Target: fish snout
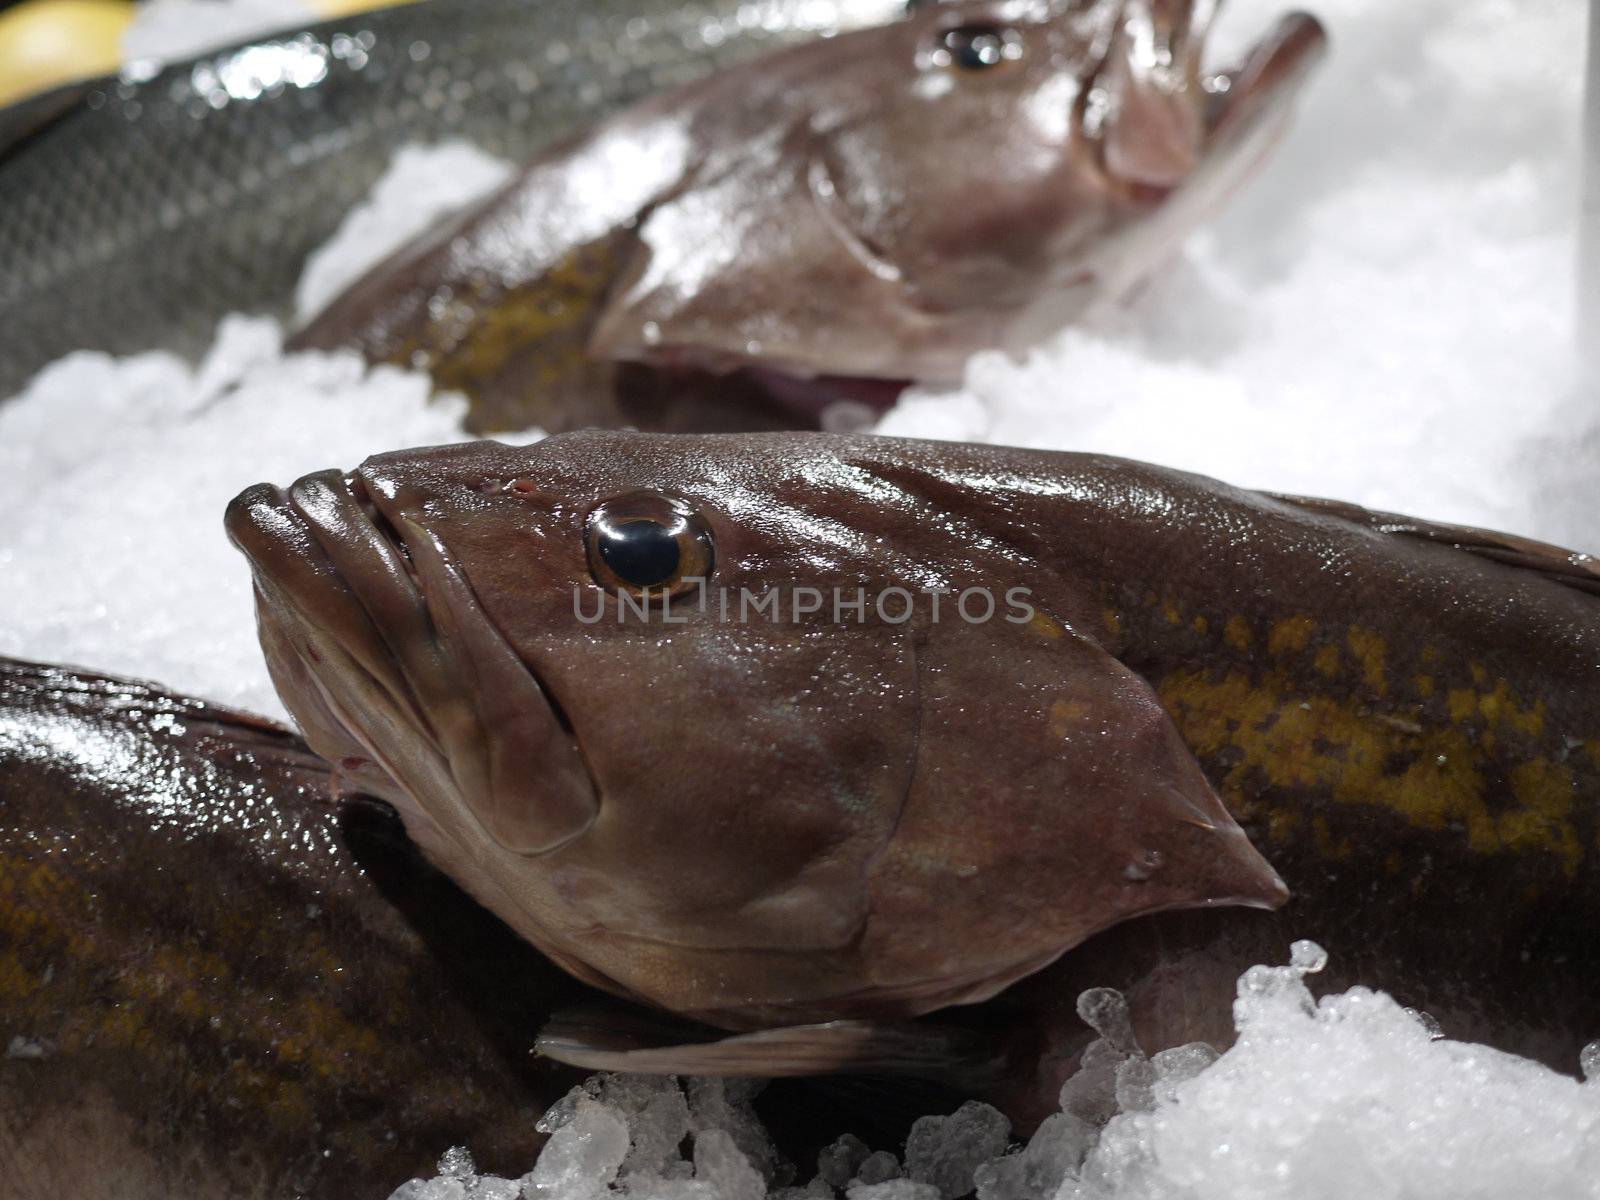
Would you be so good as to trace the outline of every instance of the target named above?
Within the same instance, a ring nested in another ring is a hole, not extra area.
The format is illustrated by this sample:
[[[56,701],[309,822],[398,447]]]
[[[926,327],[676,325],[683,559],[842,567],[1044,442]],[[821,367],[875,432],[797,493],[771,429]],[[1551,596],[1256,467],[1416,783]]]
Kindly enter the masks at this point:
[[[1299,10],[1284,15],[1256,44],[1239,67],[1231,71],[1218,72],[1205,82],[1209,94],[1205,118],[1206,141],[1214,147],[1240,138],[1270,114],[1284,111],[1327,52],[1329,38],[1325,27],[1316,16]]]

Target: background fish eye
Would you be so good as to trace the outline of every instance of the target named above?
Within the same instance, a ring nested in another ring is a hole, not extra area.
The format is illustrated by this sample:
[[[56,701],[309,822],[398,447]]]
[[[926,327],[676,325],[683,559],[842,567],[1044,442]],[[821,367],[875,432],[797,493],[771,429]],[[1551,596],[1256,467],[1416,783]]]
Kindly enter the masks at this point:
[[[964,71],[982,71],[1021,59],[1023,52],[1023,38],[1015,27],[990,22],[968,23],[939,33],[927,57],[928,65],[939,68],[954,67]]]
[[[604,501],[591,512],[586,525],[587,559],[592,576],[601,587],[630,593],[674,596],[695,585],[690,581],[708,578],[714,566],[714,544],[707,522],[684,500],[654,491],[641,491]]]

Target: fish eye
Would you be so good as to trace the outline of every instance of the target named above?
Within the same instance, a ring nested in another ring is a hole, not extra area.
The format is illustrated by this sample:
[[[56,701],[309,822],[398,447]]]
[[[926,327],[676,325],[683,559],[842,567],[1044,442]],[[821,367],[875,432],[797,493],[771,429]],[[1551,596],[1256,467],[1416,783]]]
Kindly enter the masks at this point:
[[[983,71],[1021,59],[1023,51],[1023,40],[1019,31],[1010,26],[993,23],[970,23],[944,30],[936,38],[926,58],[931,66],[942,68],[952,67],[969,72]]]
[[[654,491],[638,491],[604,501],[590,513],[586,528],[587,559],[592,576],[601,587],[654,597],[677,595],[710,576],[714,563],[714,548],[710,530],[703,518],[684,500]]]

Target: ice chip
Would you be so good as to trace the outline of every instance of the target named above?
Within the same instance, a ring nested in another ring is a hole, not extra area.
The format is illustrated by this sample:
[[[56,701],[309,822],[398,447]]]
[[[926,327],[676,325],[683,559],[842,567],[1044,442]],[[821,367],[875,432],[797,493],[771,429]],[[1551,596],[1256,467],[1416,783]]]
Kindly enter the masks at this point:
[[[687,1178],[689,1170],[679,1154],[679,1146],[691,1131],[691,1120],[688,1102],[676,1077],[609,1074],[600,1076],[597,1097],[599,1101],[616,1109],[627,1123],[632,1143],[619,1173],[624,1176],[636,1174]]]
[[[524,1193],[520,1181],[509,1180],[498,1176],[486,1175],[480,1177],[475,1186],[470,1189],[469,1200],[522,1200]]]
[[[1600,1040],[1596,1040],[1585,1045],[1580,1052],[1580,1068],[1585,1081],[1592,1083],[1600,1083]]]
[[[976,1167],[1005,1153],[1012,1124],[1001,1112],[989,1105],[970,1100],[948,1117],[923,1116],[913,1124],[906,1143],[904,1172],[913,1181],[934,1184],[943,1200],[953,1200],[972,1191]]]
[[[1123,1063],[1134,1057],[1103,1037],[1091,1042],[1080,1057],[1078,1068],[1061,1087],[1059,1102],[1062,1111],[1075,1115],[1090,1125],[1103,1125],[1117,1110],[1116,1088],[1118,1073]]]
[[[690,1078],[686,1083],[691,1128],[697,1133],[709,1129],[718,1129],[728,1133],[745,1157],[767,1182],[772,1182],[779,1162],[779,1155],[768,1133],[752,1107],[752,1102],[767,1082],[759,1079]]]
[[[1024,1148],[1015,1153],[991,1160],[974,1171],[977,1200],[1051,1200],[1068,1174],[1076,1170],[1098,1135],[1096,1128],[1071,1113],[1056,1113],[1045,1119]]]
[[[1076,1006],[1079,1017],[1115,1047],[1129,1054],[1137,1052],[1138,1048],[1133,1032],[1126,1000],[1120,992],[1110,988],[1092,988],[1080,994]]]
[[[1152,1096],[1158,1103],[1171,1100],[1177,1087],[1202,1073],[1220,1058],[1219,1052],[1208,1043],[1195,1042],[1157,1052],[1150,1061],[1155,1073]]]
[[[469,1200],[468,1186],[463,1180],[456,1178],[436,1178],[429,1180],[414,1179],[402,1185],[391,1194],[389,1200]]]
[[[437,1162],[437,1169],[440,1175],[444,1177],[469,1181],[477,1174],[474,1159],[465,1146],[457,1146],[447,1149]]]
[[[709,1184],[718,1200],[762,1200],[766,1195],[766,1181],[741,1150],[730,1133],[722,1129],[707,1129],[695,1134],[693,1154],[696,1181]]]
[[[1328,960],[1328,953],[1317,943],[1307,940],[1297,940],[1290,945],[1290,968],[1303,975],[1319,973],[1326,967]]]
[[[1157,1077],[1155,1069],[1149,1060],[1139,1057],[1130,1057],[1119,1065],[1116,1073],[1114,1094],[1119,1107],[1123,1112],[1146,1111],[1154,1107],[1154,1087]]]
[[[769,1193],[771,1200],[836,1200],[837,1193],[835,1187],[820,1176],[816,1176],[803,1186],[779,1188]]]
[[[885,1151],[878,1151],[870,1154],[861,1163],[854,1178],[849,1185],[852,1190],[858,1186],[871,1186],[902,1177],[901,1164],[895,1154]]]
[[[1425,1011],[1407,1007],[1402,1010],[1420,1025],[1429,1035],[1431,1039],[1437,1040],[1443,1038],[1445,1035],[1441,1025],[1432,1015]]]
[[[548,1134],[553,1133],[570,1122],[575,1114],[579,1100],[593,1097],[598,1088],[587,1081],[584,1084],[574,1087],[547,1109],[535,1124],[536,1131]]]
[[[940,1192],[933,1185],[900,1178],[873,1184],[862,1184],[852,1185],[847,1192],[847,1200],[939,1200]]]
[[[819,1177],[835,1188],[844,1188],[857,1174],[859,1169],[871,1153],[867,1145],[853,1134],[845,1133],[819,1152],[817,1167]]]
[[[528,1200],[578,1200],[603,1194],[616,1176],[630,1149],[630,1127],[616,1110],[585,1095],[574,1100],[569,1118],[549,1137],[533,1169],[519,1181]]]

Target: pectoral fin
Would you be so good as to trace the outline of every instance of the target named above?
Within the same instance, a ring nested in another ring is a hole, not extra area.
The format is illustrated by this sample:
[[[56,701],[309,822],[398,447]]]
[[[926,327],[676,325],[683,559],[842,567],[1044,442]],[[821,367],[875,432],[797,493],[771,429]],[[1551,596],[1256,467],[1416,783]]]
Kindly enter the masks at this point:
[[[533,1050],[546,1058],[585,1069],[654,1074],[750,1077],[796,1077],[833,1074],[898,1075],[930,1080],[972,1091],[994,1083],[1005,1062],[999,1043],[972,1032],[931,1022],[912,1021],[885,1023],[850,1019],[719,1036],[718,1031],[644,1011],[625,1011],[610,1007],[592,1007],[559,1013],[540,1031]]]

